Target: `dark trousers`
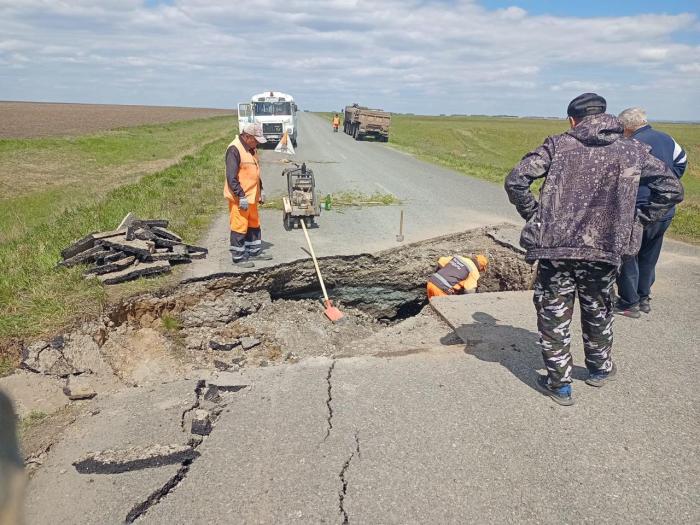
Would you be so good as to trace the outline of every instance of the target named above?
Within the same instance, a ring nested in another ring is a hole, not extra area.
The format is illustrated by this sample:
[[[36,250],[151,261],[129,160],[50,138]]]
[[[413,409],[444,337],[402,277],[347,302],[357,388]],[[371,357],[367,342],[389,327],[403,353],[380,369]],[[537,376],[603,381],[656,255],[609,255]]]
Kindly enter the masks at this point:
[[[232,259],[236,262],[245,260],[249,257],[253,257],[259,255],[262,247],[261,234],[261,227],[249,227],[246,233],[244,234],[233,231],[230,232],[230,250],[232,255]]]
[[[664,235],[670,224],[672,219],[668,218],[649,225],[644,229],[641,247],[637,255],[625,258],[621,266],[617,280],[618,293],[620,306],[624,307],[635,306],[643,299],[649,298],[651,292],[651,288],[655,280],[655,268],[661,251]]]
[[[581,320],[586,366],[590,372],[608,371],[612,368],[611,352],[613,340],[613,317],[612,290],[617,270],[616,266],[604,263],[576,260],[539,260],[533,300],[537,311],[540,344],[549,378],[549,384],[554,387],[559,387],[572,381],[573,361],[570,351],[572,319],[576,295],[578,295],[581,308]]]

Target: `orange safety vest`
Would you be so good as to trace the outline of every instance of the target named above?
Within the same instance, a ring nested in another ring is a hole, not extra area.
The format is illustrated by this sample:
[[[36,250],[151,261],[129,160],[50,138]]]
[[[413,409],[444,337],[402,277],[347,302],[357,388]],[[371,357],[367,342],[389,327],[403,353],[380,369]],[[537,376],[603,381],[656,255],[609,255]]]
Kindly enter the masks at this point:
[[[458,256],[454,257],[441,257],[438,262],[439,270],[429,278],[429,282],[432,283],[444,292],[449,293],[459,293],[463,291],[475,290],[480,276],[478,269],[472,260],[465,257]]]
[[[234,140],[228,145],[226,152],[233,146],[238,150],[240,157],[238,176],[241,185],[250,204],[257,204],[260,197],[260,167],[258,155],[249,153],[240,141],[237,135]],[[237,203],[239,199],[231,190],[225,177],[224,178],[224,196],[229,200]]]
[[[334,117],[333,120],[333,124],[334,126],[338,126],[340,123],[340,118],[338,117]]]

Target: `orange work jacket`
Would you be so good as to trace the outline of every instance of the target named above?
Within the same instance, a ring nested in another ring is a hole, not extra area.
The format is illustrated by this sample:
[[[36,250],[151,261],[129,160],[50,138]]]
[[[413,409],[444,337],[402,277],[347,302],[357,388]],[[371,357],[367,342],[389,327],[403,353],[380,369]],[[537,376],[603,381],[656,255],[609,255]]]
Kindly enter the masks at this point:
[[[257,204],[260,197],[260,165],[257,153],[253,156],[243,145],[237,135],[227,148],[235,147],[238,151],[240,156],[240,161],[238,175],[239,180],[248,200],[252,204]],[[229,200],[237,203],[239,200],[238,196],[232,193],[225,177],[224,179],[224,196]]]

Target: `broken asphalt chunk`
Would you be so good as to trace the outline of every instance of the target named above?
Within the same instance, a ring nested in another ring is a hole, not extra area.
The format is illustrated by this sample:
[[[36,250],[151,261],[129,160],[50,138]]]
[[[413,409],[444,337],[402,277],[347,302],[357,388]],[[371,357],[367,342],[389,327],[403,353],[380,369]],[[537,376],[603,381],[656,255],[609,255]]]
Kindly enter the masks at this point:
[[[93,261],[100,256],[104,256],[109,254],[109,251],[104,249],[101,245],[96,245],[77,254],[70,258],[62,260],[58,266],[71,267],[79,264]]]
[[[215,376],[210,378],[206,383],[210,386],[215,386],[221,392],[237,392],[249,386],[246,384],[241,384],[241,375],[231,372],[218,372]]]
[[[244,351],[245,350],[246,351],[253,348],[261,343],[262,342],[258,339],[253,337],[243,337],[240,339],[240,343]]]
[[[195,459],[200,454],[188,445],[153,445],[146,447],[136,447],[120,450],[107,449],[96,453],[90,453],[76,461],[72,463],[78,472],[84,474],[113,474],[180,463]]]
[[[135,260],[135,256],[126,256],[112,262],[105,262],[105,264],[88,269],[84,274],[85,276],[94,275],[100,275],[113,272],[122,270],[130,266]]]
[[[241,344],[240,340],[237,339],[229,342],[221,342],[214,340],[210,340],[208,345],[210,349],[217,351],[230,351],[237,346]]]
[[[135,239],[130,241],[126,241],[126,235],[100,240],[101,245],[114,249],[136,255],[140,258],[145,259],[149,257],[153,251],[151,247],[146,242],[139,239]]]
[[[142,263],[137,266],[132,266],[125,269],[124,270],[98,276],[98,279],[105,284],[114,284],[129,281],[144,276],[170,272],[171,271],[171,267],[168,261],[157,261],[150,263]]]
[[[66,384],[63,388],[64,394],[71,400],[76,400],[91,399],[97,395],[92,382],[90,378],[83,375],[75,376],[72,375],[68,377]]]
[[[91,233],[75,242],[60,252],[63,259],[69,259],[90,248],[94,247],[95,243],[94,234]]]
[[[182,242],[182,238],[175,233],[165,228],[156,226],[153,226],[149,229],[157,236],[179,242]]]
[[[210,434],[212,427],[210,416],[209,412],[205,410],[201,409],[196,409],[194,412],[191,427],[191,433],[197,435],[205,436]]]

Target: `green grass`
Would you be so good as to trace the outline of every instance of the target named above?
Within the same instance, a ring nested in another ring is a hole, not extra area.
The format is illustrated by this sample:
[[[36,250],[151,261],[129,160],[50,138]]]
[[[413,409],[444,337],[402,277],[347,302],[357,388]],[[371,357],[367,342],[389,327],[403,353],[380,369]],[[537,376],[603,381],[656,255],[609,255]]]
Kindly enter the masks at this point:
[[[235,123],[232,117],[217,117],[205,119],[134,127],[110,131],[88,136],[69,138],[17,139],[0,140],[0,243],[21,239],[34,229],[51,222],[64,211],[101,197],[114,188],[137,181],[145,174],[158,171],[174,163],[187,154],[194,154],[205,144],[233,133]]]
[[[30,412],[20,420],[19,429],[20,434],[25,432],[48,417],[48,414],[41,411],[33,410]]]
[[[331,210],[335,208],[358,207],[385,206],[402,204],[401,202],[394,194],[377,192],[370,194],[359,192],[344,191],[331,194]],[[283,210],[284,208],[281,196],[272,199],[268,199],[262,207],[264,209],[270,209]],[[322,206],[325,204],[326,195],[320,195]]]
[[[128,294],[161,286],[167,281],[167,277],[136,281],[115,287],[106,288],[94,281],[86,281],[81,277],[82,268],[56,269],[60,250],[76,239],[90,232],[113,229],[129,211],[142,218],[165,218],[171,221],[170,227],[182,235],[185,240],[194,241],[206,230],[212,217],[222,208],[222,159],[228,138],[222,138],[207,144],[195,155],[187,155],[175,165],[141,178],[138,182],[130,183],[109,191],[101,197],[84,197],[82,204],[56,214],[51,221],[34,226],[22,236],[0,244],[0,344],[12,337],[29,337],[58,330],[78,320],[93,318],[100,313],[110,294]]]
[[[454,116],[446,117],[392,115],[392,125],[390,133],[390,144],[417,157],[461,172],[465,174],[500,184],[525,153],[540,145],[547,136],[565,131],[569,124],[563,120],[523,119]],[[685,148],[689,158],[689,167],[683,179],[685,191],[685,200],[679,207],[671,228],[671,235],[677,238],[700,244],[700,169],[697,164],[700,157],[700,125],[659,123],[653,126],[670,134]]]
[[[11,358],[12,357],[2,355],[0,358],[0,378],[1,378],[10,374],[15,370],[16,364],[15,359]]]
[[[169,314],[165,314],[161,317],[161,321],[164,329],[169,332],[178,332],[182,327],[181,323],[179,319]]]

